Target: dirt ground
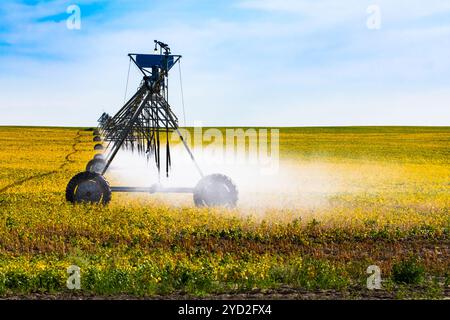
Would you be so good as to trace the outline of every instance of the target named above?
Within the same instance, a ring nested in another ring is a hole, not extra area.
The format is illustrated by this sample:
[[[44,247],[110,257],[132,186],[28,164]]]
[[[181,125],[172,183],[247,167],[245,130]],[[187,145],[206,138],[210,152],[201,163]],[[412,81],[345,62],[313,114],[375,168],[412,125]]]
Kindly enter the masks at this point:
[[[282,288],[274,290],[254,290],[248,293],[206,295],[201,297],[188,295],[181,293],[166,295],[158,295],[141,297],[126,295],[102,296],[71,293],[55,294],[42,294],[38,293],[27,295],[17,295],[2,297],[1,300],[204,300],[302,300],[389,300],[398,299],[400,294],[402,299],[426,299],[428,298],[423,288],[416,286],[406,291],[396,291],[357,289],[344,291],[328,290],[314,290],[316,291],[287,288]],[[450,300],[450,287],[445,289],[443,300]],[[407,294],[413,292],[415,295]]]

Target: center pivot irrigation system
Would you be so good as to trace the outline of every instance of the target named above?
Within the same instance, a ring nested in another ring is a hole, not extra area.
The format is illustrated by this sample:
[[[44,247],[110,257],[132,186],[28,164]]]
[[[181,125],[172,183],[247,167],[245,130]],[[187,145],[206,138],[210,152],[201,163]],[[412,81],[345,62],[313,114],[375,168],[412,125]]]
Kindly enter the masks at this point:
[[[95,131],[93,141],[98,142],[95,146],[94,150],[103,150],[87,163],[86,171],[78,173],[69,182],[66,189],[66,199],[73,203],[85,202],[107,204],[111,199],[112,192],[181,193],[193,193],[194,205],[201,206],[218,206],[233,207],[237,204],[238,193],[235,185],[230,178],[222,174],[204,175],[195,159],[193,154],[178,128],[178,121],[168,102],[168,80],[169,70],[180,61],[181,56],[171,54],[169,46],[155,39],[155,51],[160,54],[128,54],[129,58],[143,74],[143,78],[137,91],[113,117],[105,113],[98,119],[99,125]],[[153,159],[158,170],[158,182],[146,187],[118,186],[110,186],[104,176],[119,150],[124,148],[134,150],[149,160]],[[165,152],[165,173],[168,178],[171,163],[169,135],[173,130],[177,133],[187,152],[200,176],[200,180],[195,187],[187,187],[167,188],[162,186],[159,181],[161,168],[161,151]],[[106,143],[106,149],[101,142]]]

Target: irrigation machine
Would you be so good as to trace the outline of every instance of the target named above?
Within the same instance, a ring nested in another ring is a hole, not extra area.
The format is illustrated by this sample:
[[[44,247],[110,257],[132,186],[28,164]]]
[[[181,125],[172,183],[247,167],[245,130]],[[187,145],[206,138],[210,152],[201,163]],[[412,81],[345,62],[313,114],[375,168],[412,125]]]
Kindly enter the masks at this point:
[[[113,192],[175,193],[192,193],[195,206],[218,206],[233,207],[237,204],[238,194],[236,186],[230,178],[222,174],[217,174],[204,175],[184,137],[179,130],[178,121],[168,102],[168,78],[170,69],[176,64],[180,62],[181,56],[172,54],[168,45],[155,39],[155,54],[129,54],[130,62],[134,63],[143,76],[142,80],[136,92],[120,109],[113,117],[104,112],[98,120],[99,125],[94,131],[93,141],[97,143],[93,150],[101,150],[86,166],[86,171],[78,173],[69,182],[66,189],[66,200],[73,203],[85,202],[105,204],[109,203]],[[120,149],[124,148],[132,150],[154,162],[158,172],[158,181],[147,187],[119,186],[110,186],[104,176]],[[169,176],[171,161],[169,138],[169,133],[176,131],[198,173],[201,178],[194,187],[165,187],[160,184],[161,167],[165,172],[165,176]],[[164,161],[160,156],[165,151]]]

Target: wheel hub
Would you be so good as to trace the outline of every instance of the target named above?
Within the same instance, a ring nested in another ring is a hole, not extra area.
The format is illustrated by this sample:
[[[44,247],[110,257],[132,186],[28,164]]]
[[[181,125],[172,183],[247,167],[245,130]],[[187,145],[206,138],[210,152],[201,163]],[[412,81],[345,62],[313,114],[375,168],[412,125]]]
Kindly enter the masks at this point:
[[[96,181],[94,180],[86,180],[88,181],[81,182],[78,186],[74,196],[76,200],[82,202],[82,201],[87,202],[98,202],[101,200],[102,196],[102,191],[100,187]]]

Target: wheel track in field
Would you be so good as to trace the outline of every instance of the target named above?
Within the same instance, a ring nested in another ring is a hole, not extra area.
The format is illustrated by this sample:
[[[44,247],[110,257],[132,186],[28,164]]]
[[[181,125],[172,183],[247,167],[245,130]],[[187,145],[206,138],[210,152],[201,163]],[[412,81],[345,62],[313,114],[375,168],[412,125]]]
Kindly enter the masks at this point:
[[[72,145],[72,149],[73,151],[69,153],[65,156],[65,160],[60,166],[57,171],[59,171],[63,169],[70,163],[72,163],[76,161],[69,158],[71,157],[71,156],[79,152],[81,150],[77,150],[76,147],[80,142],[81,144],[81,140],[82,134],[81,136],[81,131],[80,129],[77,133],[77,135],[73,144]]]
[[[74,162],[74,160],[70,159],[71,156],[79,152],[81,150],[77,150],[76,147],[81,141],[82,136],[81,134],[81,130],[78,130],[76,135],[74,139],[74,142],[71,147],[72,147],[72,151],[65,156],[64,161],[58,168],[58,169],[43,173],[31,176],[14,182],[0,189],[0,193],[4,192],[14,187],[19,186],[29,181],[49,176],[57,173],[64,169],[67,165]]]

